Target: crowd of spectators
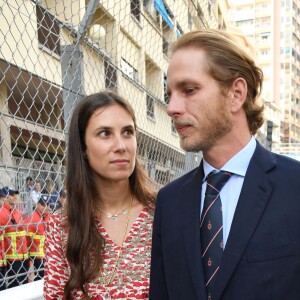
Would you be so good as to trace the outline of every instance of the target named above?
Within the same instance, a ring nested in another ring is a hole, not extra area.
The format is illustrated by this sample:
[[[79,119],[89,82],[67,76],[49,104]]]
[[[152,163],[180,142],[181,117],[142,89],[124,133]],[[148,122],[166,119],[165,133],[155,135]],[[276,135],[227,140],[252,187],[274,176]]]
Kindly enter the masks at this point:
[[[31,177],[27,177],[23,194],[20,198],[20,193],[17,189],[6,186],[0,189],[0,291],[26,283],[32,280],[36,281],[44,277],[44,253],[45,231],[45,225],[49,219],[51,214],[63,207],[66,200],[66,191],[63,189],[57,189],[55,185],[52,181],[48,181],[44,184],[38,180],[34,181]]]

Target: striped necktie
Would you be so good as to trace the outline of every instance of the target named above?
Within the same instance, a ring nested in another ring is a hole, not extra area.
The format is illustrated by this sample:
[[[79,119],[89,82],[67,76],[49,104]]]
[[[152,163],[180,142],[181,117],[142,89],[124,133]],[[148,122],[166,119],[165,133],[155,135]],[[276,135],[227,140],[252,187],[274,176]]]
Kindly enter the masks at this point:
[[[208,300],[212,300],[212,291],[219,268],[223,251],[223,232],[222,209],[222,205],[220,197],[220,191],[229,179],[232,173],[221,171],[217,173],[211,172],[207,178],[207,185],[205,195],[204,204],[201,217],[200,229],[201,235],[201,241],[203,265],[208,296]]]

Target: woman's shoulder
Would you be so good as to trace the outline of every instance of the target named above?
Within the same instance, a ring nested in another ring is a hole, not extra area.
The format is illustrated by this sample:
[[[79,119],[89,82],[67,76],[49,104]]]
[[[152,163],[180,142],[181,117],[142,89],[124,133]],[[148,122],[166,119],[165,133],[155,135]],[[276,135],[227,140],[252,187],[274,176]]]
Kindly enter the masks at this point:
[[[62,210],[58,210],[56,211],[52,214],[50,219],[54,220],[52,221],[55,222],[59,222],[59,223],[67,221],[67,217],[66,213]]]
[[[154,213],[155,207],[153,206],[144,206],[143,210],[141,212],[140,216],[143,220],[147,222],[148,221],[152,222],[153,216],[154,218]]]
[[[68,237],[68,228],[67,217],[60,212],[56,212],[51,215],[51,216],[47,223],[45,233],[47,240],[47,244],[50,248],[53,247],[57,247],[60,249],[65,249]],[[57,246],[52,246],[55,245]]]
[[[61,233],[61,230],[66,228],[67,224],[67,216],[61,211],[56,211],[58,212],[54,212],[50,217],[50,218],[47,223],[48,231],[49,233],[49,231],[54,233],[56,231],[60,231]]]

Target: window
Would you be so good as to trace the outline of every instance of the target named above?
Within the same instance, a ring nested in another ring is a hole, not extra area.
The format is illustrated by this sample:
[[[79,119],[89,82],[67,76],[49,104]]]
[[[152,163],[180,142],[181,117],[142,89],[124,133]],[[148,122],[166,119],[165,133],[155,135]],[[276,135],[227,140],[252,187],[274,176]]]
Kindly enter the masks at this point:
[[[170,175],[169,171],[155,170],[155,181],[163,185],[167,182],[171,181],[170,180]]]
[[[147,94],[146,100],[147,110],[147,116],[152,119],[155,119],[154,105],[154,101],[155,101],[153,97],[151,95]]]
[[[202,19],[204,16],[204,14],[199,4],[197,6],[197,14],[200,19]]]
[[[190,30],[192,30],[193,26],[193,18],[191,13],[189,11],[188,13],[188,25]]]
[[[131,0],[130,4],[131,12],[131,13],[138,22],[140,22],[140,0]]]
[[[267,43],[270,39],[270,32],[264,32],[266,33],[261,33],[260,36],[260,41],[263,43]]]
[[[105,87],[108,89],[117,90],[117,74],[115,66],[110,62],[109,61],[105,61],[104,63],[105,71]]]
[[[183,31],[180,25],[178,24],[177,23],[176,34],[177,38],[178,38],[182,35],[183,35],[184,32]]]
[[[37,19],[37,24],[38,40],[41,46],[46,48],[55,53],[60,56],[60,27],[58,22],[55,18],[55,17],[50,14],[43,8],[37,5],[36,7]]]
[[[261,50],[260,52],[260,56],[263,57],[268,57],[269,55],[269,50],[263,49],[265,50]]]
[[[163,37],[163,53],[166,55],[168,55],[169,43],[165,37]]]
[[[213,0],[208,0],[208,10],[210,14],[214,11],[215,7],[215,1]]]
[[[63,159],[65,158],[61,155],[43,151],[39,149],[33,149],[14,144],[12,144],[12,152],[13,156],[18,157],[20,157],[37,161],[41,161],[45,162],[52,163],[58,159],[61,161],[65,160]]]
[[[164,79],[163,83],[164,87],[164,100],[166,104],[170,104],[169,103],[170,100],[168,95],[167,92],[167,77],[165,73],[164,75]]]
[[[143,0],[143,2],[144,8],[153,19],[155,22],[159,22],[159,15],[157,11],[154,6],[154,1],[152,0]]]
[[[201,28],[205,28],[206,26],[204,20],[204,14],[199,4],[197,6],[197,19],[196,17],[197,23],[199,22],[198,26],[199,25]]]
[[[136,69],[132,66],[124,59],[122,57],[121,62],[121,68],[122,72],[130,78],[135,81],[138,81],[138,73]]]
[[[176,129],[174,125],[174,121],[172,117],[171,122],[171,129],[172,133],[176,134],[177,133]]]

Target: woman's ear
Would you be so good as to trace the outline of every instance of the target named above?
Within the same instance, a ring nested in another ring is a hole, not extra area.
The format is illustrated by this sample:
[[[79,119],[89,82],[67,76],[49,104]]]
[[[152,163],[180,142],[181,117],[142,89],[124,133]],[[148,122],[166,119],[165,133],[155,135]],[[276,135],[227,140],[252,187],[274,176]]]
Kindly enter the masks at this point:
[[[232,112],[236,112],[240,109],[242,108],[247,96],[247,84],[244,78],[239,77],[232,82],[231,90],[230,88],[232,98],[231,101],[231,110]]]

